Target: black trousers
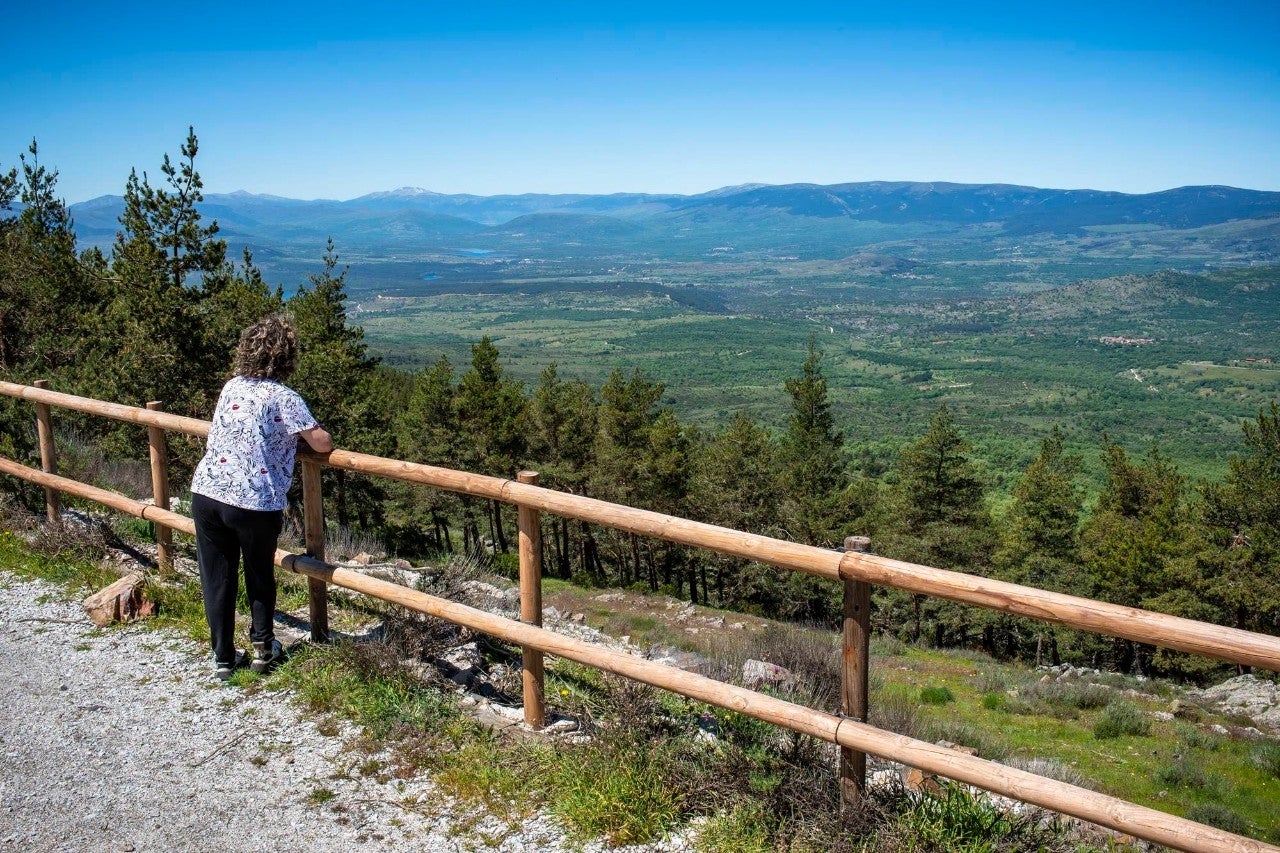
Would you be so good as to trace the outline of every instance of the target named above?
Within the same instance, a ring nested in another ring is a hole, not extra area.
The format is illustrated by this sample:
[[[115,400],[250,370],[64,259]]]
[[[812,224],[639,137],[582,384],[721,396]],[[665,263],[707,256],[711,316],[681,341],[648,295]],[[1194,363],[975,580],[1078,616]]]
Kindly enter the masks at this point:
[[[216,663],[235,664],[234,625],[240,562],[243,555],[245,584],[251,611],[250,641],[268,643],[274,638],[273,623],[276,600],[274,554],[283,521],[283,511],[255,511],[232,506],[200,494],[193,494],[192,513],[196,529],[197,553],[205,613],[210,629],[211,643]]]

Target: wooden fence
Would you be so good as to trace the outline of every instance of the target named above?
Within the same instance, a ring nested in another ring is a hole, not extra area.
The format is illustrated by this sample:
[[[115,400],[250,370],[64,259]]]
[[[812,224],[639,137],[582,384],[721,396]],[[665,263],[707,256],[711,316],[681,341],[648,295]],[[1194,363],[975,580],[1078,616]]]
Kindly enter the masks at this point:
[[[459,624],[523,647],[525,720],[536,729],[545,719],[542,655],[552,654],[668,690],[839,745],[842,795],[855,805],[865,785],[865,755],[872,754],[1154,842],[1187,851],[1280,851],[1277,847],[1139,805],[866,725],[870,591],[877,584],[1270,670],[1280,670],[1280,637],[1253,633],[885,558],[856,550],[836,552],[541,488],[533,471],[510,480],[336,449],[328,455],[301,454],[306,555],[277,551],[276,564],[308,578],[313,640],[327,640],[327,584],[333,584]],[[841,713],[827,713],[551,632],[541,627],[540,512],[546,512],[807,573],[842,583],[846,594]],[[518,507],[521,620],[512,620],[326,563],[320,471],[324,465],[502,501]],[[139,408],[58,393],[45,388],[0,382],[0,393],[35,403],[41,454],[41,471],[0,457],[0,471],[45,487],[49,519],[58,520],[58,492],[66,492],[156,524],[161,572],[171,569],[170,529],[195,535],[192,520],[169,510],[164,430],[205,437],[210,423],[164,413],[158,402]],[[57,475],[50,411],[53,406],[143,425],[149,429],[154,505]]]

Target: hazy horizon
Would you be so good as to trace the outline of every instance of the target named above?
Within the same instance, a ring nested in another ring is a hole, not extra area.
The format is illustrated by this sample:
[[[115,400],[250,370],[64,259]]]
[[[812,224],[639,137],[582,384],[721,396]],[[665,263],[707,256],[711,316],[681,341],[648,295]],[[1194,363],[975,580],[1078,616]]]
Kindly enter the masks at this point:
[[[1254,192],[1276,192],[1280,191],[1218,184],[1189,184],[1173,187],[1166,187],[1142,193],[1127,193],[1102,187],[1057,187],[1037,186],[999,181],[978,183],[941,180],[908,181],[873,179],[864,181],[838,181],[828,184],[800,181],[783,184],[770,184],[749,181],[737,185],[713,187],[688,193],[669,193],[640,189],[601,193],[591,193],[562,190],[523,193],[515,192],[474,193],[463,191],[445,193],[422,187],[403,185],[387,189],[376,189],[355,196],[339,198],[335,196],[323,195],[309,198],[284,196],[273,193],[257,192],[243,187],[227,191],[205,188],[204,196],[233,196],[240,195],[259,198],[270,198],[302,202],[327,202],[346,203],[373,196],[395,194],[406,190],[441,196],[472,196],[480,198],[532,195],[563,196],[598,196],[621,195],[677,196],[692,197],[742,187],[778,187],[794,185],[833,186],[860,184],[942,184],[956,186],[993,186],[1024,187],[1042,190],[1068,191],[1116,192],[1126,195],[1149,195],[1196,187],[1215,187]],[[71,206],[81,205],[106,198],[122,198],[122,192],[113,192],[77,200],[63,199]]]

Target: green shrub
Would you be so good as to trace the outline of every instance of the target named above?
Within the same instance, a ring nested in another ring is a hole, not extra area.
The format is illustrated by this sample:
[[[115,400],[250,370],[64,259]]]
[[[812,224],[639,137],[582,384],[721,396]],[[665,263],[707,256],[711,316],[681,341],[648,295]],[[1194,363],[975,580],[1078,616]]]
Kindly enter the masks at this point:
[[[920,701],[925,704],[934,705],[943,705],[955,701],[955,697],[948,687],[943,686],[941,687],[929,687],[923,688],[920,692]]]
[[[982,700],[982,704],[985,709],[995,711],[1002,711],[1007,710],[1008,701],[1008,697],[1002,693],[988,692],[983,695]]]
[[[1075,706],[1084,710],[1091,710],[1106,707],[1113,699],[1115,695],[1112,690],[1102,685],[1090,683],[1078,684],[1071,698]]]
[[[1224,805],[1210,802],[1193,805],[1186,814],[1187,819],[1212,826],[1230,832],[1241,835],[1250,835],[1253,831],[1253,827],[1248,820],[1235,811]]]
[[[1150,722],[1139,708],[1128,702],[1116,701],[1106,706],[1093,728],[1095,739],[1108,739],[1127,735],[1146,736],[1150,730]]]
[[[895,635],[884,633],[878,633],[872,639],[870,645],[870,653],[877,657],[890,657],[899,656],[905,653],[907,648],[906,644]]]
[[[1004,759],[1003,763],[1009,766],[1069,784],[1090,789],[1095,789],[1094,783],[1075,768],[1058,760],[1034,757],[1014,758]]]
[[[1200,764],[1185,756],[1180,756],[1170,763],[1158,767],[1154,774],[1157,781],[1164,785],[1216,792],[1223,787],[1222,780],[1208,775]]]
[[[492,555],[492,571],[496,574],[509,579],[515,579],[519,577],[519,554],[507,552],[505,553],[500,552]]]
[[[1204,732],[1194,725],[1179,725],[1177,731],[1180,741],[1189,748],[1216,751],[1220,749],[1222,742],[1219,737]]]
[[[893,825],[880,832],[882,844],[874,848],[902,851],[964,851],[970,853],[997,851],[1054,850],[1063,848],[1053,843],[1062,832],[1061,826],[1053,822],[1043,823],[1031,813],[1020,815],[1000,809],[986,796],[973,794],[964,786],[944,781],[941,795],[914,794],[908,795],[907,808],[897,815]]]

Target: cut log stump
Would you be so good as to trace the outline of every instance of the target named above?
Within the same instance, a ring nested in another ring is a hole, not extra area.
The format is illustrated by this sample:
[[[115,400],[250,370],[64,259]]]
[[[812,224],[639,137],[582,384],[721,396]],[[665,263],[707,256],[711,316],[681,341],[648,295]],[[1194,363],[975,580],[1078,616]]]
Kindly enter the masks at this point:
[[[118,621],[126,622],[151,616],[156,612],[156,604],[145,597],[144,587],[146,578],[142,572],[132,572],[85,599],[82,605],[93,623],[101,628]]]

